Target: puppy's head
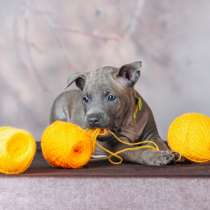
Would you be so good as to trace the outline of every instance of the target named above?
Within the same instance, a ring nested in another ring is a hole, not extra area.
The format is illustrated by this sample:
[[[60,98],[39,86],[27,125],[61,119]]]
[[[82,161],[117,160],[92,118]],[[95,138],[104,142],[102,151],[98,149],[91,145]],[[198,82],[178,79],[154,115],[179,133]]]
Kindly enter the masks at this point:
[[[95,71],[82,74],[78,73],[71,76],[68,81],[68,87],[74,82],[79,89],[81,89],[83,97],[82,98],[82,102],[84,106],[85,114],[85,119],[86,127],[93,128],[93,127],[110,128],[119,130],[121,124],[129,109],[131,99],[134,86],[140,76],[141,61],[128,64],[122,66],[118,68],[107,66],[100,68]]]

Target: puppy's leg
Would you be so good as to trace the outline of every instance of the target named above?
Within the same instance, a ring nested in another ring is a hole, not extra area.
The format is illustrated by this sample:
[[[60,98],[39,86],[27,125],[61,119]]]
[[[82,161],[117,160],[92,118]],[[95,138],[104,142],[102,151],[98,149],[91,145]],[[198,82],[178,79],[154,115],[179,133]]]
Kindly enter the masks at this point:
[[[176,155],[169,150],[166,144],[159,139],[155,139],[157,140],[152,140],[159,146],[160,150],[158,151],[157,151],[149,149],[142,149],[131,151],[127,151],[121,154],[125,161],[137,163],[146,165],[155,166],[166,165],[171,163],[175,161]],[[121,149],[126,148],[126,146],[120,144],[116,147],[116,151],[117,151]],[[123,139],[124,141],[126,140],[124,139]]]

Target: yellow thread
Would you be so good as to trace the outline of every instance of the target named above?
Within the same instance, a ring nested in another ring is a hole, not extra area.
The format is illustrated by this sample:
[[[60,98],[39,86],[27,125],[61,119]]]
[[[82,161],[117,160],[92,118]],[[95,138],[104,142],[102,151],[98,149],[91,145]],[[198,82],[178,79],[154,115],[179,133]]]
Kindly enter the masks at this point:
[[[102,150],[108,153],[109,155],[110,153],[110,156],[106,158],[101,158],[104,159],[108,159],[110,163],[117,165],[119,165],[123,162],[123,158],[119,155],[118,155],[114,152],[112,152],[108,149],[103,146],[97,142],[96,145]],[[119,161],[114,161],[110,158],[115,157],[119,159]]]
[[[134,112],[133,113],[133,120],[135,121],[137,117],[138,112],[142,109],[143,104],[141,98],[139,97],[135,98],[137,99],[137,104]]]
[[[148,140],[138,142],[132,143],[121,140],[115,133],[110,130],[109,129],[109,133],[114,137],[116,137],[114,138],[120,142],[120,143],[125,144],[129,146],[136,146],[137,145],[150,143],[153,144],[154,147],[159,150],[159,149],[157,145],[157,144],[152,141]]]
[[[119,142],[126,145],[130,146],[134,146],[136,147],[131,147],[125,148],[115,152],[110,151],[110,150],[103,146],[98,142],[95,143],[97,147],[109,154],[109,156],[104,158],[100,158],[100,160],[103,160],[108,159],[109,162],[114,165],[118,165],[122,164],[123,160],[123,159],[119,154],[129,151],[133,151],[141,149],[150,149],[154,150],[159,151],[159,149],[158,145],[154,142],[150,140],[146,140],[133,143],[127,142],[122,140],[114,133],[110,130],[107,131]],[[179,156],[177,160],[175,161],[180,161],[182,157],[181,154],[176,152]],[[112,158],[114,157],[118,159],[118,161],[113,161]],[[151,145],[144,145],[146,144],[153,144]]]
[[[141,149],[150,149],[158,151],[159,149],[158,145],[155,142],[148,140],[132,143],[126,142],[122,140],[118,137],[111,131],[109,130],[108,132],[119,142],[126,145],[132,146],[136,146],[136,147],[133,147],[125,148],[115,152],[113,152],[103,146],[97,142],[96,143],[97,147],[98,147],[102,150],[109,154],[109,156],[105,158],[100,158],[101,160],[108,159],[109,162],[114,165],[118,165],[122,164],[123,160],[123,158],[118,154],[120,154],[127,151],[133,151]],[[114,157],[118,159],[118,161],[114,161],[112,158]],[[145,144],[153,144],[151,145],[143,145]],[[139,145],[137,146],[135,145]]]
[[[114,153],[115,155],[115,156],[121,153],[123,153],[129,151],[133,151],[141,149],[148,149],[157,150],[152,146],[147,145],[143,146],[139,146],[132,148],[126,148],[118,151]],[[109,156],[108,157],[109,162],[113,163],[114,161],[112,159],[113,156],[111,155]],[[123,158],[120,156],[122,159],[123,162]],[[121,161],[120,164],[122,163]]]

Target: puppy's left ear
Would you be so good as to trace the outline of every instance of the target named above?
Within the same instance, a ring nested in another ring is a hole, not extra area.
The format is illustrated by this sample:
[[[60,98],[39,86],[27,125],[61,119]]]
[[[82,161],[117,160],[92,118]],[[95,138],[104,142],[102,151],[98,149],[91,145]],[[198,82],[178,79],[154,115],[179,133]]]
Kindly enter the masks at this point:
[[[120,67],[116,76],[118,80],[119,78],[126,86],[133,87],[136,83],[138,80],[140,76],[140,68],[142,67],[142,63],[141,61],[137,61],[129,64],[126,64]]]

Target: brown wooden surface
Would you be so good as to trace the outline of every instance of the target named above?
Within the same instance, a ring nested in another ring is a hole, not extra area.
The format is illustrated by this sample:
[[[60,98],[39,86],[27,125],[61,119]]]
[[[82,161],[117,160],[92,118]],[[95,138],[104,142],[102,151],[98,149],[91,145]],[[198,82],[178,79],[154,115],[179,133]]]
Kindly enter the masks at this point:
[[[129,164],[127,163],[120,166],[113,166],[105,161],[92,162],[80,169],[68,169],[54,168],[48,165],[46,161],[42,157],[40,149],[38,144],[38,150],[35,158],[30,168],[23,174],[17,176],[32,177],[41,177],[39,176],[48,177],[52,176],[57,177],[210,177],[210,164],[195,164],[189,163],[181,164],[181,163],[173,165],[157,167],[146,166],[135,164]]]

